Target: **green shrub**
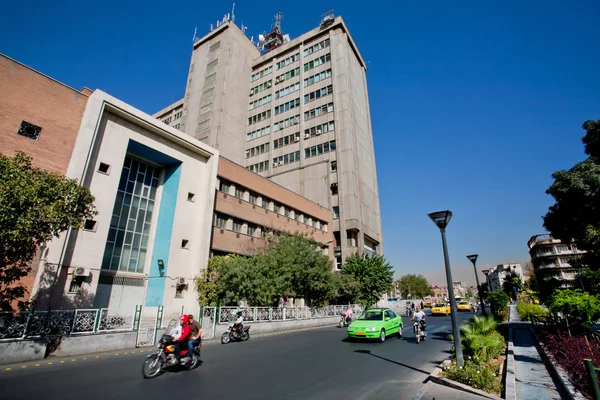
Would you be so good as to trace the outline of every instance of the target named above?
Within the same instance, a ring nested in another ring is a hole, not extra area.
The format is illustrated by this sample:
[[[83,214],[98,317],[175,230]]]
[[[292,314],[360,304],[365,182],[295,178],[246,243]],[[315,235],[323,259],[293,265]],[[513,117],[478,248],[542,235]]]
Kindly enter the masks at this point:
[[[534,318],[538,318],[547,316],[549,312],[539,305],[520,302],[517,306],[517,311],[519,316],[522,321],[530,321]]]
[[[499,373],[500,363],[492,361],[482,361],[476,358],[471,358],[467,357],[463,367],[458,367],[454,361],[448,366],[444,368],[443,375],[450,379],[493,394],[500,394],[502,390],[501,377]]]
[[[549,306],[550,310],[555,313],[560,312],[566,316],[574,317],[582,321],[584,327],[590,327],[595,321],[600,320],[600,299],[592,294],[578,290],[565,289],[563,290],[555,290],[551,298]]]
[[[493,311],[496,316],[499,316],[502,311],[506,308],[508,304],[510,299],[508,295],[504,291],[500,290],[496,290],[487,294],[487,300],[490,304]]]
[[[463,334],[461,340],[465,355],[485,361],[493,359],[502,355],[506,347],[506,343],[504,338],[497,330],[498,325],[492,316],[476,316],[461,328]]]

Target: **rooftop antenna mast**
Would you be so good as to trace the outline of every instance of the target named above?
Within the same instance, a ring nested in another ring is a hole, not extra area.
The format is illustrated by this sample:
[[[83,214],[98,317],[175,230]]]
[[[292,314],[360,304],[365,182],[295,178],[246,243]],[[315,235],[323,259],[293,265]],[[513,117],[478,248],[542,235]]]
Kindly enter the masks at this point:
[[[234,11],[235,7],[235,3],[233,3],[231,15],[231,21],[234,22],[235,22],[235,16]]]
[[[269,33],[264,35],[259,35],[259,45],[263,51],[263,54],[268,52],[280,46],[284,43],[284,36],[281,30],[281,21],[283,17],[282,13],[278,12],[275,16],[275,21]]]

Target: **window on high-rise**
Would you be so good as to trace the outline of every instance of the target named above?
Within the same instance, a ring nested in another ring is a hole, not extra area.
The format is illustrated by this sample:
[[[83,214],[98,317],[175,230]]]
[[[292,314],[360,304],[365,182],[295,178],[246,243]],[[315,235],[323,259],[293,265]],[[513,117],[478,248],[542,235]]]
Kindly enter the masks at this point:
[[[333,214],[333,219],[339,219],[340,216],[339,211],[339,206],[334,206],[333,208],[332,206]]]

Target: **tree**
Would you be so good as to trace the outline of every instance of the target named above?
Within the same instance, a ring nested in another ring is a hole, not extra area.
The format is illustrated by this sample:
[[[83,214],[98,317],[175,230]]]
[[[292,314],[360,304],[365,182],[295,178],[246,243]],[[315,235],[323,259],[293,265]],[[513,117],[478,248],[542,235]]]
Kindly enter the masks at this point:
[[[360,283],[356,281],[352,275],[337,272],[333,274],[333,290],[330,303],[335,304],[354,304],[360,301],[360,293],[361,287]]]
[[[292,297],[303,297],[309,305],[323,305],[330,298],[333,291],[333,278],[329,258],[324,254],[316,241],[309,237],[299,234],[282,233],[267,242],[261,251],[249,257],[245,257],[234,255],[211,258],[207,267],[196,280],[200,304],[208,306],[223,305],[237,305],[243,300],[252,306],[276,306],[280,298],[285,294]]]
[[[600,269],[600,120],[595,121],[587,121],[582,125],[586,133],[582,140],[585,146],[585,152],[589,157],[585,160],[576,164],[568,171],[563,170],[553,173],[554,181],[546,192],[555,199],[555,204],[549,207],[549,211],[543,218],[545,228],[556,238],[568,244],[574,239],[579,249],[588,251],[584,259],[585,263],[594,270]]]
[[[428,296],[433,295],[433,291],[427,279],[422,275],[409,274],[402,276],[399,280],[395,281],[397,286],[401,292],[403,298],[408,298],[408,294],[410,294],[412,298],[423,298]]]
[[[490,303],[490,307],[495,316],[499,316],[501,312],[503,312],[507,306],[510,300],[508,296],[505,291],[501,290],[496,290],[487,294],[486,300]]]
[[[378,302],[382,295],[392,288],[393,282],[393,273],[392,266],[386,262],[385,258],[379,255],[365,253],[361,254],[355,253],[347,257],[342,267],[342,274],[351,275],[359,285],[360,290],[358,299],[363,306],[369,306]]]
[[[93,204],[94,198],[88,189],[79,185],[77,181],[32,166],[32,158],[19,151],[13,158],[0,155],[0,309],[7,310],[12,309],[12,304],[25,296],[27,290],[19,281],[31,271],[30,265],[41,243],[48,242],[70,228],[78,229],[85,220],[97,215]]]

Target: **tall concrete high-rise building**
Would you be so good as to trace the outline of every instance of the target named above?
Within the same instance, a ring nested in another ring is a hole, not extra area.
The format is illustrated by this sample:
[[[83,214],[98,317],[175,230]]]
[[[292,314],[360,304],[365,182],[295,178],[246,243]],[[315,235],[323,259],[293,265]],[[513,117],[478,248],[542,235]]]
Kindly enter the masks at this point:
[[[327,13],[316,28],[292,40],[281,32],[279,13],[270,32],[260,36],[258,45],[254,44],[234,22],[226,18],[206,35],[194,42],[192,55],[184,98],[162,110],[154,116],[219,150],[221,155],[327,208],[332,210],[336,260],[339,266],[345,257],[357,251],[383,254],[383,241],[377,179],[366,75],[366,65],[342,18]]]

